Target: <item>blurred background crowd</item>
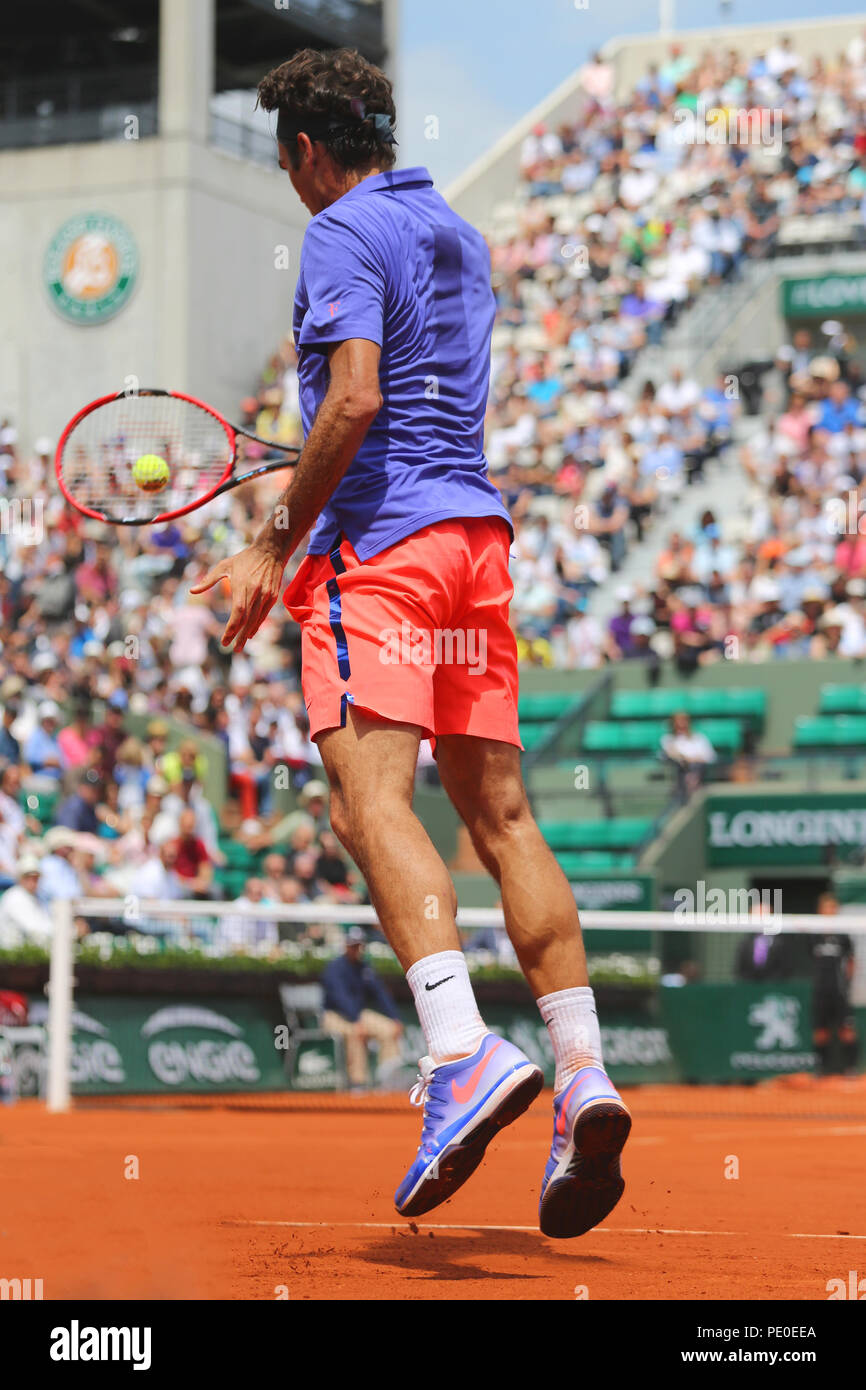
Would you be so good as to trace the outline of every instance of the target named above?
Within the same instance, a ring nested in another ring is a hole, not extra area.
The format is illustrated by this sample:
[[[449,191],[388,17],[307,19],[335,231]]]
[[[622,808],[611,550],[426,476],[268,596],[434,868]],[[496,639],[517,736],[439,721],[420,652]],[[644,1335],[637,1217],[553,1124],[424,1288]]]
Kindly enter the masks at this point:
[[[546,665],[592,667],[651,651],[688,671],[695,663],[733,654],[755,660],[806,653],[863,656],[864,541],[843,535],[828,501],[862,487],[864,460],[862,369],[852,337],[837,322],[798,331],[764,377],[765,400],[740,390],[739,362],[705,389],[677,368],[656,379],[641,364],[707,287],[738,280],[744,262],[771,256],[785,218],[862,212],[866,178],[866,42],[856,38],[834,66],[803,60],[785,37],[754,60],[718,50],[691,61],[673,44],[666,63],[648,70],[625,105],[612,102],[613,71],[597,56],[581,72],[586,103],[575,125],[534,129],[523,147],[523,193],[493,228],[491,253],[499,316],[495,339],[488,437],[490,466],[518,522],[515,614],[523,659]],[[664,515],[707,467],[726,469],[749,504],[718,517],[695,501],[688,530],[668,530]],[[635,545],[647,542],[654,559],[643,584],[616,592],[623,612],[603,623],[592,615],[592,598]],[[738,418],[746,408],[763,416],[747,450],[732,447]],[[721,125],[729,137],[721,144],[709,133]],[[741,140],[732,140],[726,122],[736,122]]]

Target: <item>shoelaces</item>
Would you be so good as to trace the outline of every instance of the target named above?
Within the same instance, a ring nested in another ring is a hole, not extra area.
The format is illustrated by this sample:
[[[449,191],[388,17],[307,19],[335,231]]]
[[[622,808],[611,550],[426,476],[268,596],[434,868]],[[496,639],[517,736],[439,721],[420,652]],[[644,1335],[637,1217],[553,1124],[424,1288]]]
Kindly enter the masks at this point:
[[[424,1107],[423,1123],[420,1147],[424,1146],[431,1133],[434,1121],[443,1117],[444,1112],[440,1107],[445,1099],[437,1095],[433,1086],[434,1080],[435,1064],[432,1058],[426,1057],[419,1060],[419,1072],[415,1083],[409,1093],[410,1104]]]

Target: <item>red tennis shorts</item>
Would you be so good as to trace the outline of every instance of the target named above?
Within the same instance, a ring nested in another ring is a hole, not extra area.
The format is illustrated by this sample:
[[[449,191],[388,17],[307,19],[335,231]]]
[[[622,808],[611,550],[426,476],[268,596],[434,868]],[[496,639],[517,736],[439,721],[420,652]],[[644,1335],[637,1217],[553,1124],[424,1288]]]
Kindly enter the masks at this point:
[[[514,588],[508,571],[510,529],[500,517],[452,519],[431,524],[362,563],[346,539],[328,555],[306,556],[284,594],[285,609],[302,627],[302,685],[313,737],[327,729],[345,726],[348,704],[389,721],[422,726],[427,737],[458,733],[497,740],[520,746],[517,711],[517,651],[507,614]]]

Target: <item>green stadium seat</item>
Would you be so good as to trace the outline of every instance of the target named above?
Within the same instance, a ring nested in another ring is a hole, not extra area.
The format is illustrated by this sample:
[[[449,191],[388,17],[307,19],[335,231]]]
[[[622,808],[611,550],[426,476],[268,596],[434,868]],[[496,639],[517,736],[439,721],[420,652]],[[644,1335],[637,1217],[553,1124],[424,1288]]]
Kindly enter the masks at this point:
[[[689,713],[696,718],[738,719],[750,727],[757,729],[762,728],[766,719],[767,699],[766,691],[759,688],[738,688],[716,689],[695,688],[690,692]]]
[[[668,720],[641,719],[616,721],[589,721],[584,731],[583,751],[624,758],[635,752],[649,753],[658,751],[663,737],[671,731]],[[738,752],[743,747],[744,731],[742,723],[737,719],[714,719],[706,718],[694,721],[694,730],[705,734],[717,752],[731,754]]]
[[[742,750],[745,737],[745,727],[741,720],[733,718],[699,718],[694,721],[693,726],[694,730],[705,735],[718,753],[733,755]]]
[[[793,749],[801,751],[811,749],[851,749],[866,750],[866,715],[824,715],[799,717],[795,722]]]
[[[260,866],[262,854],[250,851],[244,844],[240,843],[229,837],[220,837],[219,846],[226,858],[226,867],[242,869],[248,874],[252,873]]]
[[[845,714],[866,714],[866,685],[824,685],[820,692],[819,715]]]
[[[218,866],[214,870],[214,881],[223,888],[226,898],[230,900],[242,895],[248,878],[253,875],[248,870]]]
[[[585,727],[583,737],[583,748],[585,752],[603,753],[622,756],[634,751],[648,752],[657,750],[662,736],[668,729],[667,722],[658,720],[624,721],[589,721]]]
[[[623,719],[632,720],[665,718],[686,708],[686,692],[655,689],[647,691],[619,690],[615,691],[612,697],[610,713],[612,719]]]
[[[555,857],[568,878],[573,880],[588,873],[616,869],[634,869],[636,862],[635,855],[601,851],[589,851],[585,852],[558,852]]]
[[[520,737],[526,751],[531,751],[539,747],[549,736],[557,721],[564,715],[580,707],[581,698],[572,692],[562,694],[550,693],[528,694],[520,696],[518,702],[518,712],[520,723]]]
[[[755,730],[763,728],[766,716],[767,699],[765,691],[759,688],[694,688],[685,690],[660,689],[635,691],[619,690],[614,692],[611,703],[611,719],[631,720],[668,719],[675,713],[684,712],[695,718],[739,719]]]
[[[539,724],[520,725],[519,732],[525,751],[530,751],[538,747],[550,734],[553,724],[549,723],[537,723]]]
[[[521,695],[518,700],[518,715],[521,723],[536,723],[541,721],[554,722],[580,704],[580,697],[571,692],[562,694],[541,693]]]
[[[52,824],[54,810],[60,799],[60,791],[41,792],[30,790],[19,793],[19,802],[23,810],[37,818],[44,829]]]
[[[546,841],[554,851],[615,850],[625,850],[631,852],[652,834],[654,822],[650,817],[623,817],[599,820],[552,820],[539,822],[539,827]]]

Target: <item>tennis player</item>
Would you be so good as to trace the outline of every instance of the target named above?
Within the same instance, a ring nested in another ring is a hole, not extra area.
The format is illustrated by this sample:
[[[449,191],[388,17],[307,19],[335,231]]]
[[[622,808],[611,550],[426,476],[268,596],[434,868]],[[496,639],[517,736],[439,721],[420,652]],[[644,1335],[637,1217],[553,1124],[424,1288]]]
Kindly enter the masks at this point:
[[[446,1200],[476,1169],[492,1136],[525,1110],[542,1087],[542,1073],[517,1047],[487,1029],[477,1007],[455,924],[456,896],[448,871],[411,806],[419,743],[433,739],[441,781],[501,891],[506,926],[550,1034],[556,1061],[553,1144],[541,1187],[540,1226],[550,1236],[578,1236],[604,1219],[623,1193],[619,1158],[631,1124],[629,1113],[604,1071],[599,1028],[572,891],[531,815],[521,776],[516,643],[508,622],[510,517],[489,477],[482,446],[494,308],[488,251],[481,235],[448,208],[423,167],[395,170],[394,103],[386,75],[349,49],[321,53],[308,48],[268,74],[258,86],[261,107],[275,113],[280,165],[312,217],[304,237],[293,319],[306,445],[276,513],[248,548],[213,568],[192,592],[229,580],[233,603],[222,641],[240,650],[253,637],[280,594],[286,561],[312,528],[306,555],[283,597],[289,614],[301,624],[304,701],[331,787],[331,825],[364,874],[379,920],[408,978],[427,1045],[412,1100],[424,1108],[420,1147],[394,1198],[400,1214],[416,1216]]]

